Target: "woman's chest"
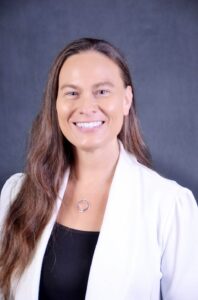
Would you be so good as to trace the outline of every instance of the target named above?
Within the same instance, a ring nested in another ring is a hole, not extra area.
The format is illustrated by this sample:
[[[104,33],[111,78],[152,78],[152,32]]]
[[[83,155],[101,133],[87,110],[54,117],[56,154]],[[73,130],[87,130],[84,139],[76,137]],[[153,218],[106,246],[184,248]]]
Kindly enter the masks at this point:
[[[78,185],[72,187],[68,185],[67,189],[65,192],[64,199],[61,206],[57,217],[57,221],[62,224],[68,227],[77,229],[81,230],[94,231],[100,231],[104,215],[108,197],[109,189],[107,186],[97,186],[89,187]]]

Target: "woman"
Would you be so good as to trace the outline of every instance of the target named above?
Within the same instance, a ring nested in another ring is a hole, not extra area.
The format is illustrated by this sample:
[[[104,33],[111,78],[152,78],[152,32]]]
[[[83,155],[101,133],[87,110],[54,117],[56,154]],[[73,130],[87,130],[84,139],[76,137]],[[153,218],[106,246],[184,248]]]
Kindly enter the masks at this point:
[[[27,159],[25,174],[15,174],[5,183],[1,195],[0,209],[1,231],[0,274],[1,299],[32,300],[40,299],[105,300],[142,300],[151,299],[198,300],[198,209],[192,193],[175,182],[162,177],[152,170],[149,153],[141,136],[135,111],[132,83],[127,65],[120,53],[108,42],[101,40],[86,38],[75,41],[67,46],[56,59],[50,73],[42,108],[33,125]]]

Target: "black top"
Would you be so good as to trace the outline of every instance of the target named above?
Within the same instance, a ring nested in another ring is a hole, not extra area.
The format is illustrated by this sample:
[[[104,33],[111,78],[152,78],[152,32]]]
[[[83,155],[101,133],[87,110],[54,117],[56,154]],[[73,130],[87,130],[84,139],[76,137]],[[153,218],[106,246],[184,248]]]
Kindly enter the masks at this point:
[[[40,283],[39,300],[84,300],[86,292],[88,277],[94,250],[99,236],[99,232],[82,231],[80,230],[69,228],[56,222],[48,243],[44,257],[42,266]]]

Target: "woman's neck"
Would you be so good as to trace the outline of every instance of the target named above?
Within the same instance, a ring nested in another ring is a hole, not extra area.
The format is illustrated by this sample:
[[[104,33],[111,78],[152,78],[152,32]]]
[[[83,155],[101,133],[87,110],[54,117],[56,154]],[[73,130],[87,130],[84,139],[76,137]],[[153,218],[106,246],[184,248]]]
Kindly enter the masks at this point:
[[[112,142],[106,145],[102,148],[95,149],[92,151],[85,151],[78,149],[76,152],[76,163],[71,173],[72,179],[79,182],[90,182],[96,181],[103,182],[107,182],[111,181],[113,176],[118,159],[119,155],[119,144],[117,140],[112,143]]]

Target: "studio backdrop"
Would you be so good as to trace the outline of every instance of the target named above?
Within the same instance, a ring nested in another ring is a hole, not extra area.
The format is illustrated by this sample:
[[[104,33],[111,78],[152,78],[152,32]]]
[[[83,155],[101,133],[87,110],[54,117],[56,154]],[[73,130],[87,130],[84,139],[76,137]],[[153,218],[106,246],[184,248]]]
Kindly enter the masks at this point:
[[[85,37],[94,37],[108,40],[118,47],[125,56],[130,67],[134,84],[137,110],[143,134],[152,154],[154,168],[162,175],[174,180],[192,190],[198,200],[198,56],[198,1],[194,0],[99,0],[86,0],[82,1],[74,0],[28,0],[0,0],[0,139],[1,143],[0,152],[0,188],[11,174],[22,171],[24,166],[27,140],[28,133],[35,115],[39,109],[49,69],[54,58],[61,48],[76,38]]]

